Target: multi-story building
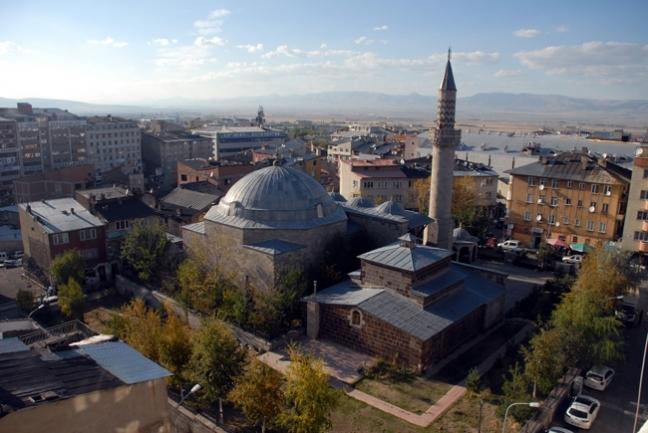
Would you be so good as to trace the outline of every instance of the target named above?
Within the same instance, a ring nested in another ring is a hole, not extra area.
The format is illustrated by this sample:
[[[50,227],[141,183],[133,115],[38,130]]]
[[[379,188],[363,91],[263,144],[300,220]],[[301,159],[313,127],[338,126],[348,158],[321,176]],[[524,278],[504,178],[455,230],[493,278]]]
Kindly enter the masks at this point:
[[[20,155],[17,137],[17,124],[13,120],[0,117],[0,202],[5,203],[11,200],[13,185],[13,181],[21,176],[20,163]]]
[[[126,174],[141,173],[142,165],[141,133],[136,122],[121,118],[108,115],[103,117],[92,117],[87,119],[88,124],[87,141],[87,158],[92,160],[98,173],[103,173],[119,167]]]
[[[223,161],[218,161],[202,158],[195,158],[177,162],[177,186],[192,183],[206,181],[216,186],[220,191],[225,192],[229,189],[231,185],[247,174],[255,170],[255,166],[251,164],[247,164]]]
[[[55,170],[78,165],[84,164],[88,162],[86,151],[86,135],[87,123],[85,119],[78,118],[66,112],[64,116],[58,115],[48,119],[48,158],[45,162],[46,168]]]
[[[95,170],[93,165],[82,165],[63,169],[41,172],[37,172],[21,177],[14,181],[14,198],[16,203],[21,203],[42,200],[48,200],[66,197],[73,197],[76,190],[91,188],[95,186]]]
[[[638,253],[642,258],[644,265],[648,260],[648,136],[637,150],[633,166],[631,179],[628,196],[627,212],[624,224],[622,243],[622,249],[628,251]]]
[[[110,275],[110,268],[106,262],[107,258],[106,247],[106,223],[72,198],[37,201],[19,204],[19,215],[23,244],[23,250],[26,257],[31,258],[38,267],[44,271],[48,271],[53,259],[69,250],[77,249],[85,260],[86,268],[97,272],[101,280],[107,279]]]
[[[537,162],[515,168],[507,171],[510,175],[508,202],[508,233],[511,238],[521,241],[531,247],[538,247],[542,239],[559,239],[567,243],[583,243],[599,246],[609,241],[620,239],[626,208],[630,171],[604,159],[597,159],[584,152],[566,152],[553,157],[543,157]]]
[[[430,173],[430,158],[421,158],[416,160],[406,161],[404,165],[391,160],[380,159],[376,160],[342,160],[339,167],[340,183],[340,194],[349,200],[356,197],[364,197],[377,204],[390,200],[400,203],[404,207],[410,209],[418,209],[422,203],[420,195],[429,183]],[[462,182],[475,194],[475,205],[489,210],[494,209],[497,204],[497,173],[485,165],[455,158],[455,166],[453,171],[454,183]],[[425,187],[421,188],[420,182],[425,182]]]
[[[286,141],[287,137],[285,132],[259,126],[224,126],[217,129],[208,128],[192,131],[196,134],[213,139],[213,156],[218,160],[225,157],[266,146],[276,146]]]
[[[176,185],[177,177],[177,162],[189,159],[198,158],[208,159],[212,156],[213,150],[212,140],[202,136],[180,131],[161,130],[156,132],[146,132],[142,134],[142,154],[145,174],[157,188],[164,192],[170,191]]]

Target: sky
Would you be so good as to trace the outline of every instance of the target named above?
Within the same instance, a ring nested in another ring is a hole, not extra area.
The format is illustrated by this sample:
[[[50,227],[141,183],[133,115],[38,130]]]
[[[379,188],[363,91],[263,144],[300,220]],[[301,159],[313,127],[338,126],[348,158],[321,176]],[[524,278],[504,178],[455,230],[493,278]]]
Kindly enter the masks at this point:
[[[452,62],[460,97],[485,92],[553,94],[600,99],[648,99],[648,0],[562,0],[384,1],[327,0],[149,1],[34,1],[0,1],[0,97],[22,98],[35,97],[66,99],[98,103],[151,103],[168,101],[229,98],[277,94],[286,95],[333,91],[367,91],[391,94],[436,94],[449,47],[452,51]]]

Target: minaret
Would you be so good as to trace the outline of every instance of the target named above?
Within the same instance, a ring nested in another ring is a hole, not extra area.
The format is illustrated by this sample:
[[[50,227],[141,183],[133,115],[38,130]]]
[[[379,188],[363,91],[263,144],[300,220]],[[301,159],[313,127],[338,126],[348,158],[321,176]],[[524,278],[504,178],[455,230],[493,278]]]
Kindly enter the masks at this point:
[[[455,148],[460,143],[461,131],[454,128],[455,124],[456,88],[451,65],[451,52],[449,48],[444,77],[439,90],[436,125],[434,129],[434,136],[432,157],[429,212],[429,216],[435,220],[436,230],[429,228],[426,242],[448,250],[452,250],[452,231],[454,227],[453,217],[451,211],[452,201]]]

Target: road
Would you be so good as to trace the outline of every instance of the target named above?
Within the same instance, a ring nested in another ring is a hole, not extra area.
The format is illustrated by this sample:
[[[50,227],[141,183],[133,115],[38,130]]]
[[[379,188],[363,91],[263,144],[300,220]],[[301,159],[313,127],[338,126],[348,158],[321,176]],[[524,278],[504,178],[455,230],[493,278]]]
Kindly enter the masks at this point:
[[[643,350],[648,329],[648,320],[643,320],[640,326],[632,328],[626,330],[624,335],[626,343],[625,348],[625,360],[612,366],[616,372],[616,376],[606,391],[602,392],[585,388],[583,393],[592,396],[601,401],[601,408],[590,432],[595,433],[632,433],[635,413]],[[640,410],[640,417],[638,429],[648,418],[648,377],[644,376],[644,380]],[[561,422],[565,411],[559,411],[555,425],[562,425],[574,431],[580,431],[576,428],[569,426]],[[642,303],[647,300],[643,299]]]

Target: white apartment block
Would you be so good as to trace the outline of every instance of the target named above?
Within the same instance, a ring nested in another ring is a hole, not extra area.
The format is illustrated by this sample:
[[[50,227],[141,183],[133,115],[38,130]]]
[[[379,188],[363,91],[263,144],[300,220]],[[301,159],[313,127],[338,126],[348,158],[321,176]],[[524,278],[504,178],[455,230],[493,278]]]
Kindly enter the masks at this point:
[[[88,118],[87,145],[88,160],[93,162],[98,173],[103,173],[118,167],[126,174],[141,173],[142,167],[141,140],[141,133],[136,122],[112,116]]]

